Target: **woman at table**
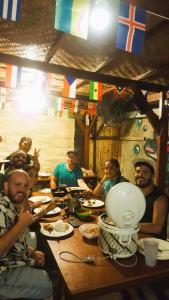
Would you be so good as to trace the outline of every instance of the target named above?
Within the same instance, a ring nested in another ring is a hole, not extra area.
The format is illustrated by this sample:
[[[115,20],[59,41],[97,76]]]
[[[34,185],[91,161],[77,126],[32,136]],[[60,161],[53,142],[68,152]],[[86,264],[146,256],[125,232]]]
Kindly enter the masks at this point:
[[[67,152],[67,161],[64,163],[59,163],[55,168],[52,176],[51,177],[50,185],[51,189],[55,189],[57,187],[61,184],[65,184],[68,187],[78,187],[78,186],[83,189],[88,193],[86,194],[92,194],[92,192],[83,179],[83,174],[81,169],[78,164],[79,157],[77,151],[73,150]]]
[[[24,151],[27,157],[26,165],[27,164],[33,164],[38,171],[40,170],[40,166],[39,159],[38,160],[40,149],[38,151],[35,147],[34,154],[32,155],[28,153],[31,149],[32,145],[32,139],[29,137],[22,137],[19,143],[19,149],[17,150],[21,150]],[[10,165],[10,163],[5,163],[5,169],[7,169]],[[10,160],[13,153],[6,157],[6,159]]]
[[[94,196],[97,196],[102,193],[107,194],[112,187],[121,182],[128,182],[128,180],[124,177],[121,174],[119,161],[115,159],[110,159],[105,162],[105,166],[104,175],[103,177],[96,187],[93,192]]]

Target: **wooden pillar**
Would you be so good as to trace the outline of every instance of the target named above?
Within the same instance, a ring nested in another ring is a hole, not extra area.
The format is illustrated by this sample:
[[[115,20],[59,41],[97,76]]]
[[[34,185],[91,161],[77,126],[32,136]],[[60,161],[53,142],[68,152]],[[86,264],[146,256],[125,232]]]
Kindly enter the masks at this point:
[[[165,188],[166,176],[167,155],[167,151],[168,129],[168,108],[165,104],[166,95],[166,91],[162,93],[162,97],[160,101],[160,112],[161,118],[158,117],[150,107],[145,96],[143,94],[141,90],[135,86],[133,86],[133,89],[135,93],[135,101],[138,108],[141,112],[142,113],[146,114],[149,121],[153,127],[157,135],[157,160],[156,177],[156,181],[159,188],[163,190]]]
[[[164,91],[162,96],[160,108],[161,110],[160,129],[160,131],[157,137],[157,167],[156,182],[160,189],[164,190],[166,181],[166,175],[167,155],[167,151],[168,131],[168,108],[169,107],[165,106],[166,93]]]
[[[84,151],[83,164],[84,168],[88,169],[89,167],[89,150],[90,138],[90,134],[97,119],[96,117],[93,118],[91,124],[89,126],[84,124],[83,123],[81,119],[79,118],[77,114],[75,114],[75,117],[76,121],[84,136]]]

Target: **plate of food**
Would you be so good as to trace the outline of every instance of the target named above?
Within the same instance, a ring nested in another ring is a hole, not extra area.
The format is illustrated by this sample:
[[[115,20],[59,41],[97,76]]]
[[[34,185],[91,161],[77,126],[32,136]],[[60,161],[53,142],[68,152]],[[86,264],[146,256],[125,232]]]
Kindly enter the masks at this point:
[[[58,220],[58,221],[51,223],[46,223],[41,225],[41,227],[40,232],[44,235],[48,236],[49,237],[63,237],[67,235],[68,235],[73,232],[73,226],[65,222],[62,221],[64,220]]]
[[[47,216],[54,215],[60,213],[61,209],[59,207],[55,207],[54,209],[50,211],[46,214]],[[38,207],[34,209],[35,214],[36,213],[40,213],[40,212],[44,211],[44,210],[46,206],[41,206],[43,207]]]
[[[84,207],[96,208],[104,206],[104,202],[100,200],[96,199],[88,199],[90,200],[85,200],[83,204]]]
[[[96,224],[84,224],[79,227],[79,232],[80,230],[81,235],[88,239],[93,239],[98,237],[99,229],[98,225]]]
[[[33,196],[28,199],[30,201],[34,203],[39,202],[46,203],[51,201],[51,197],[47,196],[43,195],[45,196]]]
[[[138,245],[138,251],[142,254],[144,255],[144,240],[155,241],[158,243],[158,248],[157,259],[160,260],[168,260],[169,258],[169,242],[166,241],[161,239],[153,238],[141,238],[143,239],[139,239],[137,243]]]
[[[51,193],[51,189],[49,188],[45,188],[41,190],[39,190],[39,192],[44,193]]]
[[[80,187],[67,187],[67,191],[84,191],[84,189]]]

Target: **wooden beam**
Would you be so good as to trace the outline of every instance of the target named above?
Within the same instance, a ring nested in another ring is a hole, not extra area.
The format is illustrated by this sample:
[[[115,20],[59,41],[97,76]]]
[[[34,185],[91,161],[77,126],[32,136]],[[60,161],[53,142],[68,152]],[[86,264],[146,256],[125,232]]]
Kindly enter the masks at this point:
[[[57,34],[57,38],[53,43],[49,51],[46,56],[45,61],[47,63],[49,63],[52,58],[55,54],[58,48],[59,48],[58,44],[60,40],[63,35],[63,33],[59,32]]]
[[[144,90],[157,91],[155,92],[163,91],[167,91],[169,88],[169,86],[166,86],[158,84],[149,83],[142,81],[137,81],[125,78],[109,75],[92,72],[73,68],[63,66],[49,63],[32,60],[7,54],[1,53],[0,54],[0,62],[11,64],[19,66],[25,66],[23,67],[33,68],[44,71],[45,72],[53,73],[65,75],[71,75],[77,78],[92,80],[97,81],[104,83],[111,84],[117,84],[121,86],[130,86],[134,84],[139,88]]]

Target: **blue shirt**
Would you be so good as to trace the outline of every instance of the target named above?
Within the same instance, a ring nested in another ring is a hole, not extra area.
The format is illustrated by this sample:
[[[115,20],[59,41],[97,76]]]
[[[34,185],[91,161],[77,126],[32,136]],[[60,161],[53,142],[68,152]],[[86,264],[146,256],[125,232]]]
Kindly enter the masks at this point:
[[[125,177],[121,176],[118,180],[116,179],[109,179],[105,180],[103,187],[103,191],[104,191],[106,195],[112,187],[121,182],[128,182],[128,181]]]
[[[79,166],[75,166],[73,170],[68,170],[66,164],[67,163],[59,163],[55,168],[53,174],[58,180],[58,185],[63,184],[67,184],[65,185],[69,187],[78,186],[77,180],[83,178],[83,174],[81,168]]]

